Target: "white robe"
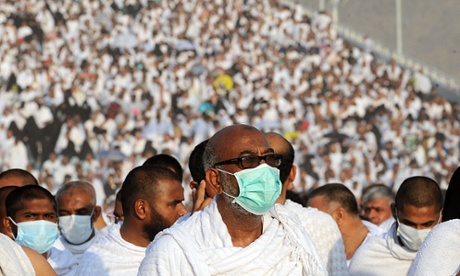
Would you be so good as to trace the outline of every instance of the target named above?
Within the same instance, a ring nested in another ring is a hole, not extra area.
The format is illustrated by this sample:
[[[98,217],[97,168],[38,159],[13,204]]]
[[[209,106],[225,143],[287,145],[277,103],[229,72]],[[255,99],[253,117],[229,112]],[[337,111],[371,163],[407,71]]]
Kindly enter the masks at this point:
[[[409,272],[409,275],[419,276],[433,276],[456,275],[460,270],[460,218],[442,223],[434,228],[427,237],[418,252]]]
[[[312,241],[327,270],[329,275],[348,275],[348,269],[346,263],[346,256],[342,237],[337,224],[330,215],[315,208],[305,208],[301,205],[287,199],[284,205],[287,210],[293,214],[298,215],[304,229]]]
[[[292,275],[326,275],[327,273],[318,254],[311,241],[304,231],[297,217],[292,215],[282,206],[278,204],[263,216],[263,232],[261,236],[245,248],[233,246],[231,238],[218,210],[215,199],[207,208],[192,215],[189,219],[158,234],[154,241],[147,248],[146,255],[139,269],[139,275]]]
[[[55,243],[53,246],[54,247],[62,251],[66,249],[72,253],[78,261],[82,258],[83,255],[89,247],[93,245],[96,241],[104,235],[102,232],[95,229],[95,236],[87,242],[84,243],[80,245],[75,245],[68,243],[62,235],[60,237]]]
[[[389,275],[406,275],[415,257],[416,253],[404,247],[397,241],[396,230],[397,225],[395,222],[388,232],[380,237],[369,237],[366,243],[359,247],[353,256],[349,269],[350,275],[371,275],[373,276],[380,275],[384,276]]]
[[[52,247],[48,252],[47,261],[59,276],[70,276],[74,275],[78,265],[78,261],[74,255],[66,249],[62,250],[55,248],[57,247]]]
[[[85,252],[77,270],[76,275],[129,275],[136,275],[140,264],[145,255],[146,248],[134,245],[124,240],[120,234],[120,224],[115,224],[111,226],[107,235],[102,237]]]
[[[30,276],[35,275],[35,272],[31,262],[21,246],[16,243],[7,236],[0,233],[0,275],[11,276],[22,275],[26,276]]]

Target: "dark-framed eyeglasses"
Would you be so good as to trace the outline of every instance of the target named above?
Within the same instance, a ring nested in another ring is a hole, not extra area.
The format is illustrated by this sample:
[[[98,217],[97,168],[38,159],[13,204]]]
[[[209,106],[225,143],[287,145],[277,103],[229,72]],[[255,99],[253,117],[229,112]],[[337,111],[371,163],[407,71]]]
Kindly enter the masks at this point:
[[[263,159],[267,165],[274,167],[278,167],[281,164],[282,160],[282,155],[278,154],[267,154],[269,155],[259,156],[255,155],[245,156],[227,160],[222,161],[214,164],[214,168],[217,166],[228,164],[238,164],[239,167],[243,169],[253,168],[258,166]]]

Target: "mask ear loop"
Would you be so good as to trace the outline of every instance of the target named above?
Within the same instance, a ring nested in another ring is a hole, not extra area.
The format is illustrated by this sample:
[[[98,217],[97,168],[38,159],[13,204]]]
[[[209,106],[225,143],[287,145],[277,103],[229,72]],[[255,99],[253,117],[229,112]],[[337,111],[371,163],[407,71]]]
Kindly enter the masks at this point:
[[[8,217],[13,224],[17,227],[18,225],[9,215]],[[12,235],[14,239],[15,241],[16,239],[16,238],[13,232],[12,231]]]
[[[234,176],[234,174],[224,170],[217,168],[216,168],[218,171]],[[229,197],[233,199],[236,199],[236,197],[231,195],[227,193],[222,189],[222,193]]]

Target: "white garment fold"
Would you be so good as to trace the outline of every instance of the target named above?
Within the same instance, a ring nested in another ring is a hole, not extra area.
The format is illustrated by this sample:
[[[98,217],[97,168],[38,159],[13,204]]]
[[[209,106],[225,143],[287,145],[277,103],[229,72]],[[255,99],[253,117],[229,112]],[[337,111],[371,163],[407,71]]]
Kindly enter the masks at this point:
[[[342,237],[337,224],[330,215],[320,211],[315,208],[306,208],[301,205],[290,200],[286,200],[284,207],[292,214],[297,215],[305,231],[308,235],[313,243],[323,263],[327,270],[329,275],[348,275],[348,269],[346,263],[346,256]]]
[[[14,276],[18,275],[31,276],[35,275],[35,272],[31,262],[21,246],[16,243],[7,236],[0,233],[0,274],[6,276]]]
[[[48,252],[47,261],[59,276],[70,276],[74,275],[78,265],[78,261],[72,253],[66,249],[62,250],[55,248],[57,247],[52,247]]]
[[[367,241],[359,247],[353,256],[349,269],[350,275],[370,275],[374,276],[379,275],[385,276],[388,275],[406,275],[408,272],[417,252],[411,251],[399,244],[397,234],[396,236],[397,223],[394,223],[388,232],[379,237],[369,237]]]
[[[77,270],[76,275],[124,275],[136,275],[140,264],[145,255],[146,248],[134,245],[126,241],[121,237],[119,224],[115,224],[109,227],[107,235],[102,237],[96,242],[86,251],[81,260]]]
[[[456,275],[460,270],[460,218],[442,223],[434,228],[427,237],[418,252],[409,272],[409,275],[420,276],[433,276]]]
[[[177,224],[157,235],[153,243],[147,248],[146,255],[139,269],[139,275],[256,275],[327,275],[327,274],[313,244],[304,231],[297,217],[292,215],[282,205],[277,205],[263,216],[263,233],[259,238],[245,248],[234,247],[226,226],[217,208],[215,199],[206,209],[193,215],[187,220]]]
[[[54,247],[62,251],[62,250],[66,249],[72,253],[77,260],[80,260],[85,252],[90,247],[100,238],[105,234],[95,229],[95,234],[93,238],[92,238],[88,241],[84,243],[79,245],[75,245],[68,243],[62,235],[60,237],[55,243],[53,246]]]

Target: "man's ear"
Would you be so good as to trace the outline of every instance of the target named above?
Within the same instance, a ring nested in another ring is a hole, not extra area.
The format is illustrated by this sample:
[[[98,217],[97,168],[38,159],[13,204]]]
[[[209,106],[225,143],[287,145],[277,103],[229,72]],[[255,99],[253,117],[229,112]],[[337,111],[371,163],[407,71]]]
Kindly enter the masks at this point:
[[[287,190],[294,190],[294,188],[295,188],[293,183],[295,179],[297,171],[297,169],[295,165],[292,165],[288,178],[288,183]]]
[[[338,226],[340,226],[344,223],[344,219],[346,215],[346,214],[345,210],[341,207],[340,207],[333,211],[331,215],[336,222]]]
[[[147,214],[150,210],[150,206],[146,200],[142,199],[139,199],[135,201],[134,206],[134,215],[141,220],[145,219],[147,216]]]
[[[93,223],[97,221],[97,220],[101,215],[102,210],[100,206],[95,206],[95,207],[92,217],[92,221]]]
[[[15,226],[11,221],[9,217],[4,217],[3,221],[2,222],[4,226],[6,233],[2,233],[13,239],[13,226]]]
[[[220,175],[218,170],[214,168],[211,168],[206,171],[206,183],[207,187],[209,185],[212,190],[216,191],[216,195],[222,193],[222,188],[220,184]]]

